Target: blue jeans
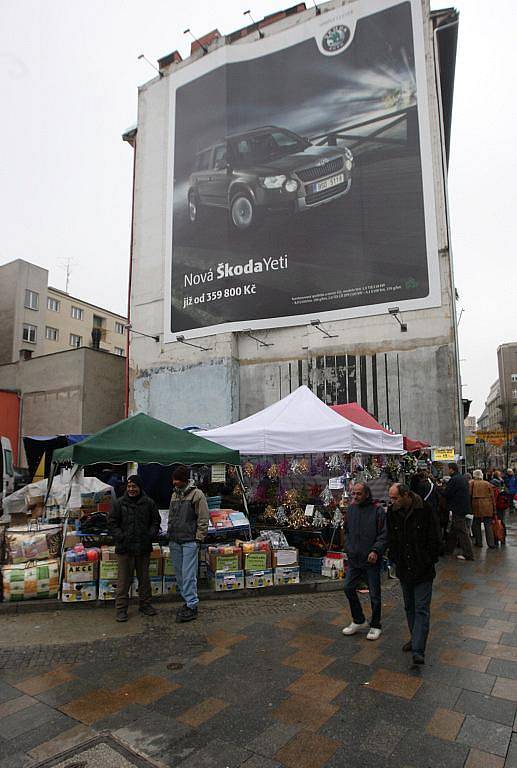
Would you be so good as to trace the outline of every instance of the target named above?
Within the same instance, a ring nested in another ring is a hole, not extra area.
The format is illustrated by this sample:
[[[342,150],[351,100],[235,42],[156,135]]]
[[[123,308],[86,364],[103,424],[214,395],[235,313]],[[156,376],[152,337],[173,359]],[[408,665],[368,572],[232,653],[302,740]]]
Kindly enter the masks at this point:
[[[188,607],[192,608],[196,607],[199,602],[197,591],[198,553],[199,548],[197,542],[189,542],[181,544],[174,542],[170,542],[170,550],[179,592]]]
[[[402,590],[406,615],[409,629],[411,634],[412,652],[424,655],[429,631],[430,619],[430,607],[432,595],[433,580],[414,585],[416,584],[400,581]]]
[[[345,580],[344,590],[349,602],[353,621],[357,624],[361,624],[365,622],[365,616],[359,599],[357,593],[357,587],[360,582],[366,582],[368,585],[372,610],[372,618],[370,624],[372,628],[381,628],[381,561],[376,564],[367,566],[363,568],[349,565]]]

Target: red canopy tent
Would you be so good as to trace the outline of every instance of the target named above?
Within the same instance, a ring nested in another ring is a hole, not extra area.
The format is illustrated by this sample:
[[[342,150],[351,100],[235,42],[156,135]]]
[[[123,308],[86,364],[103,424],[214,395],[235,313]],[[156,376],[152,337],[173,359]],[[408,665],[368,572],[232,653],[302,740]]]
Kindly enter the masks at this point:
[[[335,412],[353,422],[362,426],[383,431],[389,434],[393,434],[389,430],[380,425],[373,416],[372,416],[356,402],[352,403],[330,406]],[[404,436],[403,441],[404,449],[408,452],[415,452],[429,447],[428,443],[422,441],[414,440]]]

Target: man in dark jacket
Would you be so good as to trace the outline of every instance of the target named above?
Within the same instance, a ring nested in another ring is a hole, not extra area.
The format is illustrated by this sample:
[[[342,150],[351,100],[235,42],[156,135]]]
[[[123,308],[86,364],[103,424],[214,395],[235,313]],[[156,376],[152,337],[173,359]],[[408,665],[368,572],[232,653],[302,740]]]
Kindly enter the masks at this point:
[[[202,491],[197,488],[194,482],[189,480],[189,469],[182,464],[174,470],[172,477],[174,488],[169,508],[168,531],[171,554],[179,591],[185,603],[178,611],[175,619],[179,622],[186,622],[197,618],[199,600],[197,590],[198,553],[200,544],[204,541],[208,530],[209,514],[206,498]]]
[[[154,501],[143,492],[141,478],[136,475],[128,477],[125,494],[114,502],[113,507],[108,519],[109,530],[115,541],[118,564],[118,573],[116,599],[116,620],[120,622],[128,621],[129,590],[135,570],[137,575],[139,596],[139,611],[146,616],[154,616],[157,612],[151,604],[151,587],[149,575],[149,565],[152,542],[156,540],[160,527],[160,516]]]
[[[436,575],[435,566],[439,556],[441,537],[438,517],[434,510],[416,494],[410,491],[406,485],[395,483],[389,490],[390,502],[387,519],[389,558],[395,562],[397,576],[400,581],[411,639],[403,647],[403,651],[412,651],[414,664],[424,664],[426,643],[429,631],[430,611],[433,581]]]
[[[451,524],[447,541],[447,549],[450,554],[454,552],[457,542],[463,552],[457,558],[463,560],[474,560],[473,550],[465,516],[471,512],[469,480],[459,473],[459,469],[457,463],[448,463],[449,480],[442,490],[448,509],[452,514]]]
[[[360,582],[365,581],[368,585],[372,610],[372,617],[367,639],[376,640],[381,636],[381,571],[382,559],[386,546],[387,534],[385,513],[381,507],[373,503],[370,488],[364,483],[355,483],[352,493],[353,501],[347,512],[345,526],[346,545],[348,556],[348,568],[344,589],[349,602],[353,621],[341,631],[346,635],[352,635],[368,627],[357,593],[357,588]]]

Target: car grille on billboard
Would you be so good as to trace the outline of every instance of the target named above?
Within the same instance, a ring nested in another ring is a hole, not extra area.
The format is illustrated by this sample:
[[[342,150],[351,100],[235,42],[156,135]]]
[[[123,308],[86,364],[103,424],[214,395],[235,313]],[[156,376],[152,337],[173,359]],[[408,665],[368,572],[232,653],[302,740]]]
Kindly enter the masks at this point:
[[[306,182],[313,181],[324,177],[330,174],[340,171],[344,165],[344,157],[339,157],[333,159],[322,165],[312,167],[303,169],[296,171],[297,175],[301,181]]]
[[[305,201],[307,206],[313,205],[320,202],[332,197],[336,196],[347,189],[348,185],[348,181],[341,184],[319,192],[310,194],[306,194]]]

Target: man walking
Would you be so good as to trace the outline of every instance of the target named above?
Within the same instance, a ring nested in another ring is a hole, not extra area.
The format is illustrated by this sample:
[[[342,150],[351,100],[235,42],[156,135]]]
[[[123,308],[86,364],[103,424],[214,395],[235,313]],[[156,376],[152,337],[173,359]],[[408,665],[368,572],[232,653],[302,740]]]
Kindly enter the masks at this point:
[[[425,502],[405,485],[396,482],[389,490],[390,502],[387,519],[389,558],[395,562],[397,575],[400,581],[411,639],[403,647],[403,651],[412,652],[414,665],[425,664],[425,651],[429,628],[433,580],[436,574],[435,565],[439,557],[441,538],[438,516],[431,506]]]
[[[447,540],[447,551],[452,554],[458,542],[463,554],[456,556],[461,560],[474,560],[472,545],[467,526],[466,515],[471,513],[469,480],[459,473],[459,469],[457,463],[448,463],[449,482],[441,489],[448,509],[452,514],[451,524]]]
[[[353,621],[341,631],[345,635],[352,635],[368,627],[357,593],[357,588],[360,582],[368,583],[372,613],[367,639],[374,641],[381,636],[381,571],[382,559],[386,546],[386,515],[381,507],[373,503],[371,490],[364,482],[354,484],[352,495],[352,502],[346,514],[345,531],[348,559],[348,569],[345,581],[344,590],[349,602]]]
[[[152,542],[156,540],[160,527],[160,516],[155,503],[143,492],[141,478],[135,475],[128,477],[125,494],[114,502],[108,521],[109,530],[115,541],[115,550],[118,562],[118,573],[116,597],[116,621],[125,622],[128,618],[129,592],[134,571],[138,578],[139,611],[146,616],[156,616],[156,611],[151,604],[151,585],[149,575],[149,565]]]
[[[484,479],[482,470],[476,469],[473,473],[473,480],[470,481],[470,489],[471,505],[473,516],[473,521],[472,528],[476,547],[482,547],[482,538],[481,523],[484,525],[487,547],[492,549],[496,548],[492,526],[492,520],[496,512],[496,506],[492,486]]]
[[[171,556],[177,581],[178,589],[185,603],[177,612],[176,621],[181,622],[191,621],[197,618],[199,600],[197,590],[198,553],[200,544],[204,541],[208,529],[209,515],[207,502],[204,495],[189,478],[189,469],[181,464],[174,471],[172,477],[174,488],[169,509],[168,528]]]

